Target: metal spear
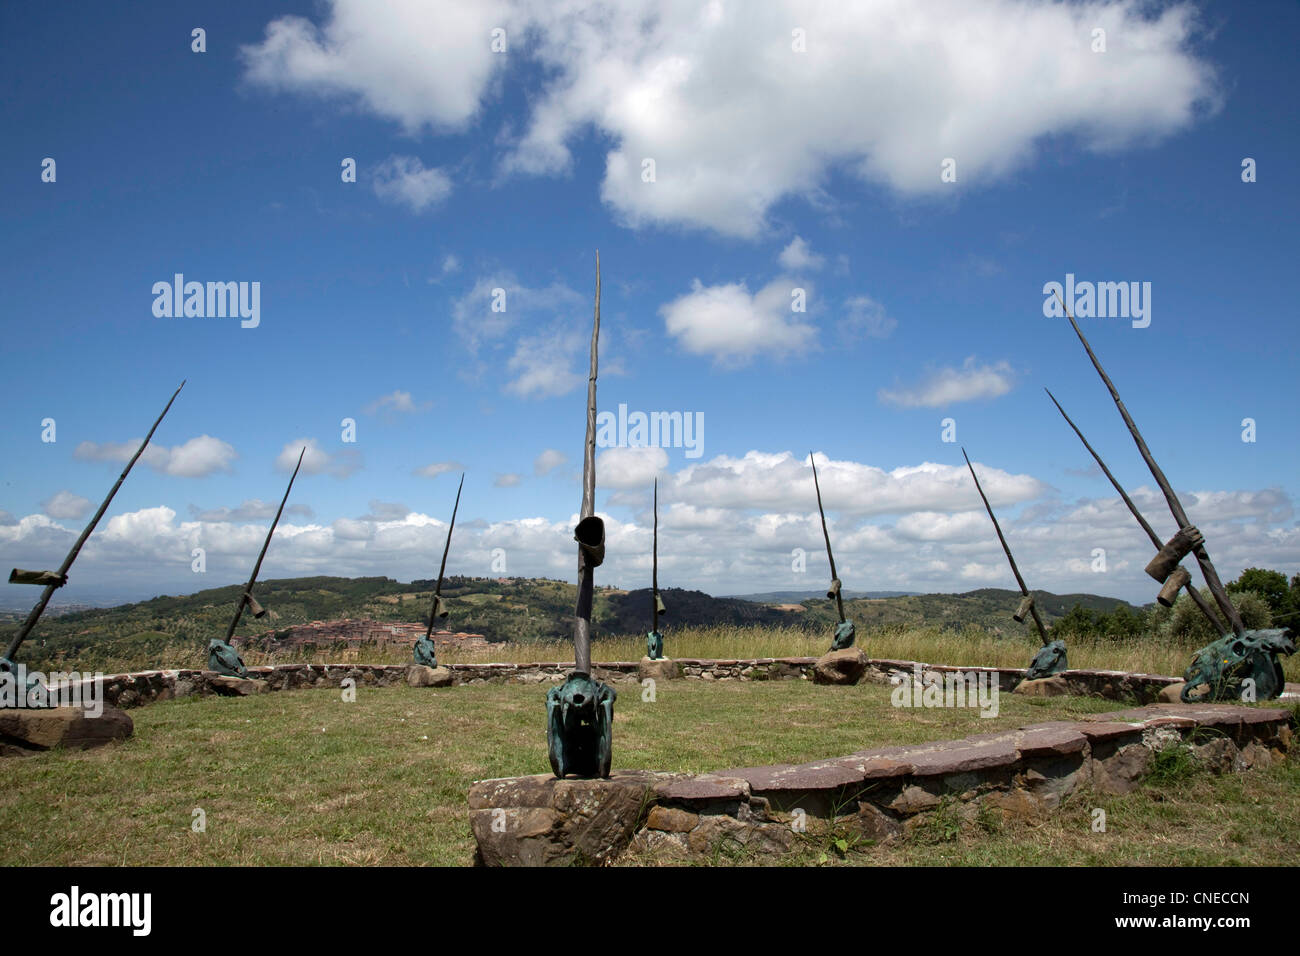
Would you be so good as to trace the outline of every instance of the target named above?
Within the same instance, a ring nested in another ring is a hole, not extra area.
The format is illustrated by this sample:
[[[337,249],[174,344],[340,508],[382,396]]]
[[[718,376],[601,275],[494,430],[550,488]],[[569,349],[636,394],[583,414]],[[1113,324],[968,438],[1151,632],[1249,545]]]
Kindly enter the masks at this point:
[[[1030,598],[1031,596],[1014,560],[1012,553],[992,509],[988,499],[984,493],[968,456],[963,448],[963,454],[978,491],[986,509],[993,523],[998,537],[1021,591],[1023,597]],[[1047,647],[1051,642],[1037,609],[1036,604],[1031,602],[1029,608],[1038,631],[1043,645]]]
[[[579,578],[574,634],[575,671],[582,674],[590,674],[591,615],[594,586],[594,567],[603,561],[604,539],[603,522],[594,516],[595,468],[596,393],[598,342],[600,319],[600,281],[599,254],[597,250],[594,321],[591,340],[585,445],[584,449],[583,488],[580,520],[574,536],[580,543],[578,564]]]
[[[440,604],[440,591],[446,564],[460,496],[463,485],[464,473],[462,473],[448,530],[438,577],[436,584],[431,611],[425,637],[430,639],[434,626],[435,620],[439,616]]]
[[[653,516],[652,575],[652,632],[657,632],[658,628],[659,605],[660,601],[657,580],[657,476],[654,483]]]
[[[1082,433],[1051,392],[1045,388],[1045,390],[1060,413],[1079,438],[1113,486],[1136,520],[1146,533],[1158,551],[1163,547],[1163,543],[1152,527],[1141,514],[1132,500]],[[1222,630],[1223,625],[1206,600],[1190,580],[1185,585],[1186,591],[1211,623],[1217,633]]]
[[[36,624],[56,589],[66,584],[67,573],[83,546],[106,511],[118,490],[147,445],[185,383],[184,380],[173,394],[140,445],[119,476],[106,497],[56,572],[47,572],[40,576],[46,579],[53,578],[46,585],[41,597],[23,624],[11,640],[4,654],[4,660],[10,661]],[[18,569],[12,570],[9,583],[28,583],[22,578],[32,576],[31,572],[23,572]]]
[[[1104,370],[1060,294],[1056,294],[1070,323],[1114,401],[1153,477],[1163,492],[1171,512],[1181,531],[1188,531],[1192,526],[1172,487],[1155,461],[1112,381]],[[1237,610],[1230,600],[1202,541],[1192,548],[1205,580],[1221,611],[1231,626],[1234,633],[1239,636],[1245,631],[1244,625]]]
[[[836,602],[839,621],[842,625],[846,620],[843,607],[840,584],[837,575],[823,508],[813,454],[810,450],[810,460],[812,467],[821,523],[824,535],[832,581],[831,586]]]
[[[255,616],[261,617],[260,606],[256,604],[252,591],[260,570],[264,558],[301,464],[302,459],[305,454],[306,446],[304,446],[276,514],[274,518],[247,584],[239,599],[235,613],[228,627],[224,643],[229,644],[246,605],[254,604]]]

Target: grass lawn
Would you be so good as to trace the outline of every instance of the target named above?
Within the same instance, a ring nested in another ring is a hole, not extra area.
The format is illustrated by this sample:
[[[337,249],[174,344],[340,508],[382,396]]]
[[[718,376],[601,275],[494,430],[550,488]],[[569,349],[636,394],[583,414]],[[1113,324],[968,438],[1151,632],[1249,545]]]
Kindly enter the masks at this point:
[[[183,698],[134,710],[135,738],[97,751],[48,753],[7,761],[8,780],[0,796],[0,843],[6,861],[30,865],[251,864],[468,865],[473,852],[465,794],[474,779],[546,772],[543,685],[483,684],[441,689],[359,688],[356,703],[345,703],[337,690],[304,690],[241,698]],[[720,682],[679,681],[659,685],[657,702],[644,702],[638,685],[618,685],[614,767],[698,771],[837,756],[868,747],[940,739],[1117,708],[1117,702],[1080,698],[1028,699],[1002,694],[998,718],[981,719],[977,710],[899,709],[890,706],[888,686],[820,687],[806,681]],[[1145,794],[1080,803],[1038,828],[983,829],[904,847],[849,851],[848,862],[937,863],[1103,862],[1297,862],[1295,846],[1283,838],[1300,831],[1300,775],[1291,762],[1282,769],[1223,779],[1197,777]],[[1113,808],[1109,834],[1091,834],[1086,811],[1094,806]],[[819,862],[818,836],[814,833],[798,862]],[[196,808],[206,813],[206,833],[191,832]]]

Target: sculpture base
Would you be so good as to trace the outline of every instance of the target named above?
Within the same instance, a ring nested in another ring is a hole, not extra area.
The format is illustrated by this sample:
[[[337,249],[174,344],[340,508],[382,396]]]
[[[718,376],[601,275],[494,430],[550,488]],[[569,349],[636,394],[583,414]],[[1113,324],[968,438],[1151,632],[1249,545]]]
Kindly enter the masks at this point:
[[[657,682],[682,678],[683,674],[682,664],[667,658],[657,658],[643,657],[638,664],[637,675],[638,681],[651,679]]]
[[[852,647],[838,650],[833,650],[817,660],[813,670],[813,681],[818,684],[841,685],[856,685],[862,678],[868,669],[868,657],[860,648]]]
[[[409,687],[442,687],[451,686],[453,682],[451,671],[445,667],[432,667],[414,664],[407,667],[406,682]]]
[[[123,710],[106,705],[97,717],[92,717],[81,707],[60,707],[36,709],[16,708],[0,709],[0,756],[19,756],[57,748],[81,750],[103,746],[115,740],[125,740],[133,734],[133,721]]]

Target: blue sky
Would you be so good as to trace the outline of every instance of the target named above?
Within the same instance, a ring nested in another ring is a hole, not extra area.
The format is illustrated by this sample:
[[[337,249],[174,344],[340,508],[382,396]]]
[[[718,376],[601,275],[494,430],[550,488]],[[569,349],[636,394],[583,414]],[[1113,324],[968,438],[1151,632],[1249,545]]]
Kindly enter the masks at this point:
[[[806,454],[815,449],[845,587],[953,591],[1014,584],[960,458],[964,444],[981,473],[1031,587],[1152,600],[1148,543],[1041,391],[1049,385],[1163,535],[1175,528],[1114,408],[1065,321],[1043,315],[1046,282],[1150,282],[1150,325],[1114,317],[1079,320],[1229,579],[1251,564],[1300,572],[1295,427],[1296,38],[1300,12],[1293,4],[1034,5],[1022,16],[1004,0],[837,10],[791,2],[742,11],[734,4],[335,3],[6,6],[0,11],[4,329],[0,561],[27,568],[56,565],[177,383],[189,382],[75,568],[61,601],[129,600],[231,583],[246,576],[302,439],[313,443],[262,574],[384,574],[404,580],[434,575],[458,474],[467,472],[450,572],[572,577],[595,249],[603,266],[600,410],[679,411],[705,422],[701,449],[601,449],[597,507],[609,520],[611,557],[597,581],[633,587],[647,583],[649,481],[660,475],[662,583],[722,594],[821,585],[826,570]],[[152,287],[179,272],[188,280],[260,283],[259,325],[243,329],[238,318],[156,317]],[[1243,158],[1256,160],[1257,182],[1242,182]],[[804,289],[806,312],[791,312],[792,289]],[[1256,442],[1242,442],[1242,419],[1256,421]],[[206,52],[191,50],[193,28],[205,29]],[[491,312],[492,289],[505,290],[505,312]],[[342,182],[341,161],[351,157],[357,182]]]

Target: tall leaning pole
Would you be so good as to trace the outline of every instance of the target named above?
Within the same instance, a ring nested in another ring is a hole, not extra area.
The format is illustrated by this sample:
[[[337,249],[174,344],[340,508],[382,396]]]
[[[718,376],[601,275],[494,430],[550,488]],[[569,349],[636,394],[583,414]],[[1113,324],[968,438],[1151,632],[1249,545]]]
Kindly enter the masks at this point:
[[[292,474],[247,583],[237,600],[235,611],[228,626],[224,639],[212,638],[208,643],[209,669],[225,677],[247,678],[247,668],[232,643],[234,633],[246,607],[250,610],[254,617],[259,619],[267,613],[254,596],[253,591],[264,559],[301,465],[306,449],[304,445]]]
[[[604,562],[605,532],[603,520],[594,514],[595,476],[596,387],[600,310],[600,265],[597,251],[595,302],[589,370],[581,511],[574,537],[578,544],[578,587],[574,629],[575,667],[563,684],[550,690],[546,696],[548,751],[549,761],[556,776],[608,777],[611,763],[614,689],[593,678],[591,660],[591,614],[594,591],[594,569]]]
[[[1133,501],[1049,389],[1044,388],[1047,394],[1062,416],[1079,438],[1146,534],[1158,552],[1164,547],[1155,531],[1142,515]],[[1162,606],[1172,607],[1179,589],[1185,587],[1189,596],[1197,605],[1210,623],[1216,633],[1223,633],[1224,626],[1204,597],[1192,582],[1189,572],[1179,565],[1165,582],[1157,599]]]
[[[664,659],[663,646],[663,638],[658,629],[659,616],[668,612],[658,588],[657,533],[658,520],[657,513],[657,476],[654,483],[653,498],[652,569],[651,617],[652,629],[647,635],[647,659],[652,660]]]
[[[1144,570],[1162,585],[1161,596],[1168,598],[1187,583],[1180,562],[1189,553],[1195,556],[1213,598],[1232,630],[1199,650],[1186,670],[1180,700],[1190,703],[1211,700],[1259,700],[1279,697],[1285,686],[1285,676],[1278,656],[1295,653],[1295,642],[1285,629],[1246,629],[1239,613],[1231,601],[1208,554],[1202,533],[1192,525],[1171,485],[1154,458],[1116,389],[1059,293],[1057,297],[1068,320],[1112,398],[1180,529],[1160,549]]]
[[[1043,646],[1032,660],[1026,672],[1026,681],[1048,677],[1068,669],[1067,651],[1063,640],[1052,640],[1036,606],[1035,601],[1021,574],[989,501],[981,486],[970,459],[963,448],[963,454],[979,495],[989,516],[1022,595],[1022,600],[1017,610],[1012,616],[1017,623],[1022,623],[1027,615],[1032,617]]]
[[[31,571],[15,568],[10,572],[9,583],[44,585],[43,592],[27,618],[11,638],[0,660],[0,672],[10,673],[14,668],[13,659],[21,645],[35,627],[55,591],[66,584],[68,572],[86,542],[105,513],[124,481],[143,452],[184,385],[185,381],[177,388],[137,449],[127,463],[109,492],[56,571]]]
[[[1174,490],[1152,455],[1112,381],[1105,371],[1068,308],[1058,294],[1064,312],[1093,365],[1110,394],[1154,479],[1164,495],[1171,513],[1179,526],[1179,530],[1160,550],[1146,568],[1147,573],[1163,585],[1178,567],[1181,560],[1189,553],[1195,556],[1211,593],[1235,635],[1240,637],[1246,630],[1237,610],[1230,600],[1205,547],[1203,535],[1190,522]]]

